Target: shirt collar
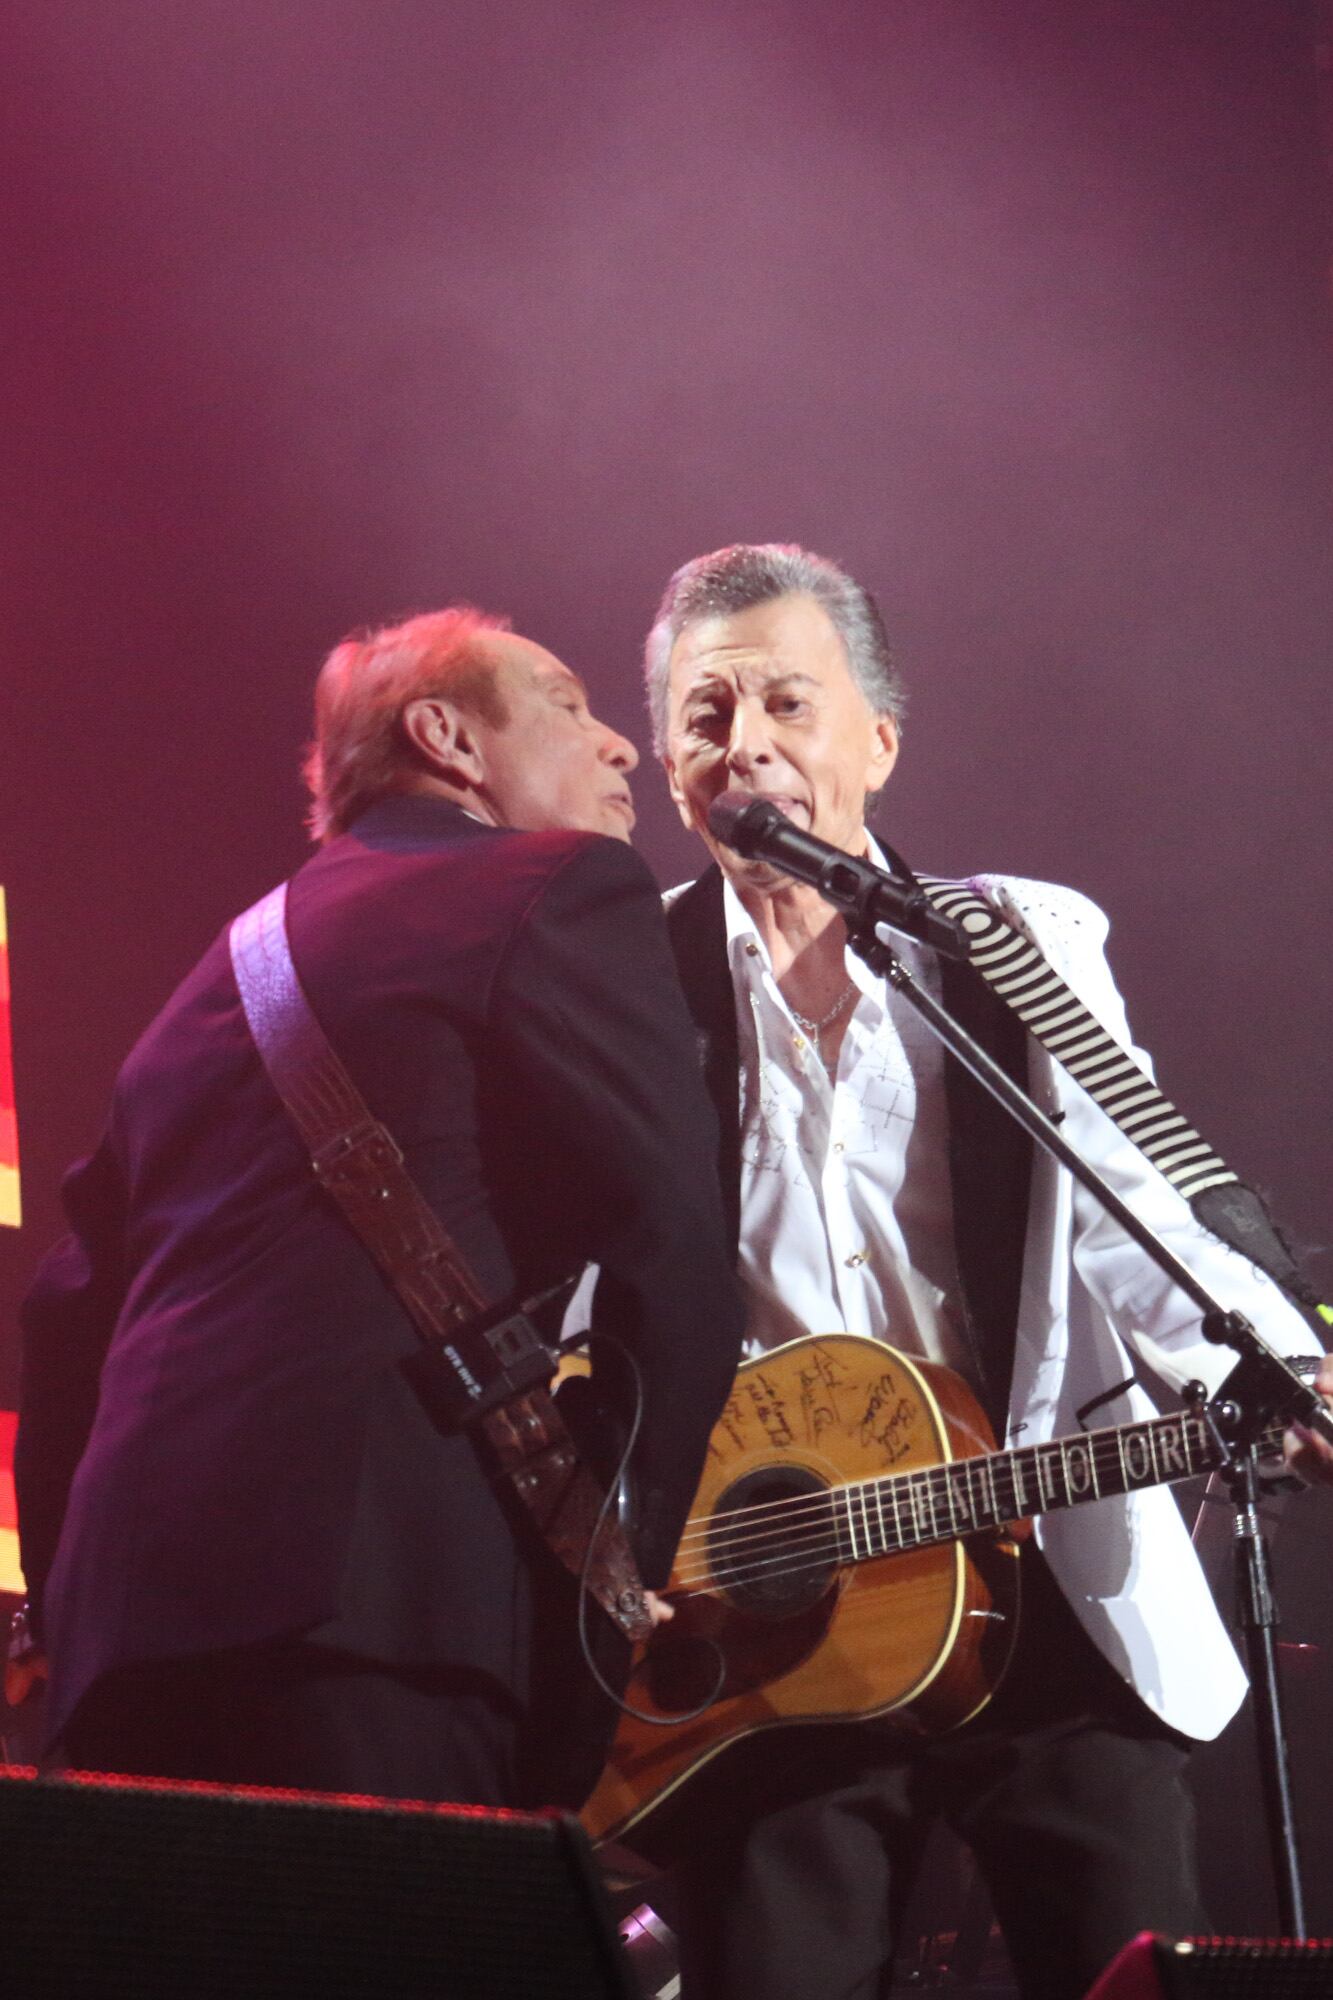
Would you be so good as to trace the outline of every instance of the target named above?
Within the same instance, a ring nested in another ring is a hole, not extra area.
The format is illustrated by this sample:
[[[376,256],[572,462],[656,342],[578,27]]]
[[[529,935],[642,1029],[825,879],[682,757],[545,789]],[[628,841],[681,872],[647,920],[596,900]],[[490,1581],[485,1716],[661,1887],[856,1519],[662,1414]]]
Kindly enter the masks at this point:
[[[728,958],[734,976],[739,977],[759,968],[771,975],[772,967],[767,946],[729,878],[723,873],[723,901]],[[882,997],[881,983],[856,953],[847,953],[849,975],[862,992],[878,999]],[[890,873],[886,856],[872,833],[867,828],[867,858],[876,866]]]

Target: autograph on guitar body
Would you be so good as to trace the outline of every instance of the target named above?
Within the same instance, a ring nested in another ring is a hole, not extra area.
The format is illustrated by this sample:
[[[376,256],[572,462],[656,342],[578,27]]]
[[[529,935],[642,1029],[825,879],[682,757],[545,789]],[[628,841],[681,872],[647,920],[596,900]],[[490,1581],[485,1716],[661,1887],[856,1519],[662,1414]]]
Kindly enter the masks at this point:
[[[666,1593],[676,1613],[636,1655],[626,1699],[666,1723],[708,1703],[702,1713],[665,1727],[622,1715],[605,1770],[581,1817],[595,1840],[625,1833],[731,1740],[775,1725],[892,1716],[906,1731],[937,1733],[959,1725],[987,1703],[1004,1672],[1018,1630],[1018,1537],[1034,1515],[1208,1472],[1217,1462],[1216,1444],[1201,1416],[1187,1411],[1000,1452],[968,1387],[950,1371],[855,1335],[806,1336],[744,1365],[711,1439],[705,1470]]]
[[[937,1733],[965,1719],[991,1698],[1017,1634],[1018,1549],[1001,1521],[965,1544],[953,1529],[931,1542],[926,1484],[948,1462],[962,1462],[995,1449],[987,1421],[964,1382],[941,1365],[910,1359],[874,1340],[841,1334],[802,1338],[743,1365],[711,1439],[705,1469],[666,1594],[677,1613],[638,1654],[625,1699],[666,1720],[704,1702],[725,1665],[724,1685],[703,1714],[668,1729],[622,1715],[604,1774],[580,1816],[594,1839],[622,1834],[704,1762],[741,1735],[778,1724],[896,1714],[908,1729]]]

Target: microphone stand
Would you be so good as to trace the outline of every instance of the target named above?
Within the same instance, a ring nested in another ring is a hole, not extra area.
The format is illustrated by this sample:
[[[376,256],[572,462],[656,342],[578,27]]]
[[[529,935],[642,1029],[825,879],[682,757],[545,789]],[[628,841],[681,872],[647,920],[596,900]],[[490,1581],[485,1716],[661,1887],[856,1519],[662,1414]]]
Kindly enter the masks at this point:
[[[847,916],[849,945],[923,1018],[936,1036],[1027,1132],[1086,1188],[1162,1272],[1200,1308],[1206,1338],[1233,1349],[1240,1358],[1211,1402],[1201,1382],[1188,1385],[1185,1399],[1212,1434],[1236,1510],[1236,1575],[1246,1655],[1255,1701],[1265,1815],[1282,1932],[1293,1939],[1305,1936],[1304,1905],[1290,1785],[1290,1760],[1285,1731],[1274,1634],[1278,1621],[1267,1550],[1258,1514],[1260,1484],[1258,1438],[1269,1421],[1296,1418],[1333,1442],[1333,1417],[1315,1391],[1261,1340],[1244,1315],[1225,1310],[1196,1276],[1065,1139],[1058,1128],[939,1002],[919,985],[892,947],[890,924]]]

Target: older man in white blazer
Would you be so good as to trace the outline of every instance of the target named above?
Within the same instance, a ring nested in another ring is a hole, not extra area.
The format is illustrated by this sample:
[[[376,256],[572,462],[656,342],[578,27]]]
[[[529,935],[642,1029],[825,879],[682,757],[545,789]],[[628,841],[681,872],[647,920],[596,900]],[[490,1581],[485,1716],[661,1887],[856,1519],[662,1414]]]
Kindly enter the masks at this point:
[[[725,789],[744,788],[774,802],[799,828],[883,862],[864,815],[897,761],[902,693],[874,600],[837,567],[800,549],[765,545],[726,549],[687,565],[670,582],[647,649],[650,708],[673,799],[713,852],[714,867],[669,900],[668,924],[722,1126],[721,1172],[748,1299],[751,1352],[836,1325],[951,1366],[968,1380],[1009,1442],[1025,1444],[1153,1412],[1145,1380],[1167,1396],[1195,1378],[1215,1387],[1230,1359],[1202,1338],[1199,1313],[1064,1170],[1029,1144],[896,995],[848,949],[844,923],[817,892],[719,844],[708,830],[708,808]],[[1247,1685],[1171,1494],[1162,1486],[1042,1518],[1024,1560],[1025,1624],[1007,1680],[987,1711],[946,1739],[914,1744],[873,1721],[760,1734],[719,1757],[684,1794],[675,1815],[685,1973],[693,2000],[799,2000],[816,1991],[865,2000],[881,1993],[902,1901],[930,1814],[943,1813],[975,1849],[1026,1994],[1076,2000],[1127,1937],[1144,1927],[1180,1933],[1200,1926],[1191,1814],[1182,1779],[1190,1739],[1215,1736],[1238,1706]],[[979,975],[906,946],[903,956],[1062,1123],[1064,1133],[1229,1308],[1241,1310],[1282,1354],[1322,1352],[1316,1336],[1271,1280],[1199,1227],[1185,1201],[985,989]],[[1115,1039],[1131,1046],[1123,1006],[1103,954],[1106,918],[1073,890],[983,875],[973,887],[1039,947]],[[1333,1452],[1305,1438],[1291,1441],[1305,1472],[1327,1477]]]

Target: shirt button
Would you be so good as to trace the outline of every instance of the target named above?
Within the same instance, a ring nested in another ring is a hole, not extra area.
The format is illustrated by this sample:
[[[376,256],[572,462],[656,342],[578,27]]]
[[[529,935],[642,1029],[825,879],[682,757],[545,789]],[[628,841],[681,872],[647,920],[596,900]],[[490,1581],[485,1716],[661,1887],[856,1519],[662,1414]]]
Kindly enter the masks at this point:
[[[759,946],[753,939],[745,941],[745,950],[748,956],[755,957],[759,956]]]
[[[867,1262],[868,1254],[863,1250],[849,1255],[845,1260],[846,1267],[856,1269]]]
[[[835,1141],[833,1145],[832,1149],[835,1154],[842,1154],[844,1150],[844,1143],[840,1141]]]

